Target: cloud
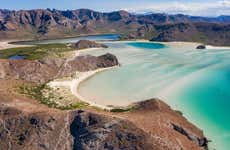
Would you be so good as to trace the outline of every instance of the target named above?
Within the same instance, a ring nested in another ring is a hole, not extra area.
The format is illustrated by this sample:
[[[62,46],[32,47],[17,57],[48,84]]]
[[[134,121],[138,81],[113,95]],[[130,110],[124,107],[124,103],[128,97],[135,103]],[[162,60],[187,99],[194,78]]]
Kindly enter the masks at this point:
[[[178,2],[158,3],[154,3],[143,6],[139,6],[133,7],[130,9],[125,9],[132,12],[141,13],[151,12],[160,13],[179,14],[184,14],[202,16],[213,16],[226,15],[230,15],[230,0],[220,0],[222,1],[210,2],[199,2],[201,3],[195,2]]]
[[[230,0],[223,0],[218,2],[224,6],[230,7]]]

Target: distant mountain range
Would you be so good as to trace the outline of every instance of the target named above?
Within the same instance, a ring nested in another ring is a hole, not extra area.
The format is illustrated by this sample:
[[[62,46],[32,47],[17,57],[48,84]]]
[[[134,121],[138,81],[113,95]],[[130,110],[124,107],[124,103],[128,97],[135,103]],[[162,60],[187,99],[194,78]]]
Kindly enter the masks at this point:
[[[0,39],[38,39],[59,38],[69,36],[76,36],[82,34],[119,33],[122,39],[132,39],[141,38],[159,41],[185,41],[202,42],[206,44],[219,45],[230,45],[230,16],[208,17],[191,16],[179,14],[178,15],[158,14],[151,13],[145,14],[134,14],[124,11],[118,11],[107,13],[99,12],[87,9],[69,10],[64,11],[47,9],[38,9],[34,10],[21,10],[17,11],[9,10],[0,10]]]

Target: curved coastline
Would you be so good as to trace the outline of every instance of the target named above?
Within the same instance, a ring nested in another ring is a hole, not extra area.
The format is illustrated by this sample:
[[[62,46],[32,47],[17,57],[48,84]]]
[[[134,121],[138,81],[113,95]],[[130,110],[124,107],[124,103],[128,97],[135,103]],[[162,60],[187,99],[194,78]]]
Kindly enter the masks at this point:
[[[78,98],[79,100],[87,103],[91,106],[99,107],[100,108],[106,110],[110,110],[114,108],[98,104],[97,103],[90,100],[88,100],[81,95],[78,90],[81,83],[85,81],[100,72],[102,72],[108,70],[113,69],[119,66],[112,66],[114,67],[103,68],[91,71],[83,72],[77,72],[76,75],[77,73],[76,77],[71,79],[72,80],[67,80],[55,81],[55,80],[48,83],[49,86],[53,88],[56,87],[60,87],[64,86],[69,88],[72,94]]]
[[[93,106],[101,108],[105,110],[110,110],[114,108],[112,107],[110,107],[98,104],[97,103],[90,100],[88,100],[79,93],[79,88],[82,83],[92,77],[98,73],[118,67],[119,66],[114,66],[112,67],[99,69],[92,71],[87,72],[83,72],[82,75],[80,75],[78,79],[74,79],[72,82],[72,83],[70,87],[71,93],[78,98],[78,99],[87,103],[91,105],[89,106]]]
[[[84,102],[86,102],[92,106],[95,106],[103,109],[110,110],[114,108],[115,107],[109,106],[111,107],[107,106],[98,104],[94,101],[92,100],[87,100],[87,98],[86,98],[79,93],[79,88],[81,84],[82,83],[95,75],[100,72],[102,72],[119,66],[114,66],[116,67],[105,68],[99,69],[92,71],[85,72],[79,73],[79,77],[78,75],[77,79],[73,79],[70,84],[69,86],[72,94],[78,98],[80,100]],[[154,43],[165,44],[163,45],[170,46],[176,46],[174,45],[184,46],[188,45],[191,46],[191,45],[195,47],[201,43],[189,42],[152,42]],[[91,51],[103,49],[104,48],[86,48],[88,49],[79,50],[75,51],[75,56],[79,56],[83,53],[91,52]],[[175,86],[175,84],[172,85],[163,90],[165,92],[157,93],[157,97],[160,98],[164,99],[166,95],[163,94],[168,94],[173,92],[171,91],[169,92],[170,87]],[[137,40],[135,41],[108,41],[111,42],[115,43],[132,42],[146,42],[151,43],[151,41],[143,40]],[[223,47],[223,49],[229,48],[227,47]],[[183,80],[184,82],[184,78],[179,80]],[[215,48],[213,45],[212,48]],[[192,75],[194,74],[193,72]],[[219,46],[218,48],[220,48]],[[190,74],[189,76],[191,76]],[[126,107],[125,105],[124,107]]]

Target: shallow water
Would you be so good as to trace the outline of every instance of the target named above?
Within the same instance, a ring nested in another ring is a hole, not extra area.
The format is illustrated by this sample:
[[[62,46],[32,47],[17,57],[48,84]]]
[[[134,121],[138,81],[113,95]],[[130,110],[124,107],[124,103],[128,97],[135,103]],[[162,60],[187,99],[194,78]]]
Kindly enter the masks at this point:
[[[134,102],[155,97],[161,98],[163,100],[175,109],[182,111],[184,115],[192,122],[204,130],[205,135],[212,141],[210,145],[211,149],[224,150],[228,150],[230,146],[230,116],[229,118],[230,110],[230,50],[222,50],[218,49],[206,50],[196,50],[194,45],[164,45],[156,43],[144,42],[105,42],[110,48],[85,52],[94,55],[100,55],[109,52],[115,54],[118,58],[122,66],[119,68],[99,73],[81,84],[79,91],[81,95],[94,102],[104,105],[127,105]],[[26,44],[68,43],[75,42],[81,39],[96,40],[100,41],[107,40],[116,40],[120,37],[117,35],[102,35],[98,36],[92,36],[52,40],[24,42]]]
[[[12,55],[14,56],[10,56],[9,59],[18,60],[27,58],[25,57],[27,56],[20,55]]]
[[[229,118],[230,110],[230,50],[222,50],[218,49],[206,50],[196,50],[194,46],[189,45],[185,46],[165,46],[161,44],[141,42],[121,42],[111,43],[107,43],[111,48],[89,52],[86,52],[95,55],[103,54],[106,52],[110,52],[116,55],[122,65],[122,67],[100,73],[93,77],[82,83],[79,89],[80,94],[90,100],[103,105],[126,105],[130,103],[155,97],[161,98],[175,109],[181,110],[186,117],[191,121],[203,129],[207,137],[211,140],[211,148],[227,150],[230,145],[230,116]]]
[[[17,42],[14,44],[18,44],[22,45],[23,44],[28,45],[39,44],[43,44],[60,43],[72,43],[76,42],[80,40],[87,40],[102,41],[104,40],[109,41],[118,40],[120,38],[118,34],[105,34],[103,35],[94,35],[84,36],[74,37],[62,39],[47,40],[33,41],[27,41]]]

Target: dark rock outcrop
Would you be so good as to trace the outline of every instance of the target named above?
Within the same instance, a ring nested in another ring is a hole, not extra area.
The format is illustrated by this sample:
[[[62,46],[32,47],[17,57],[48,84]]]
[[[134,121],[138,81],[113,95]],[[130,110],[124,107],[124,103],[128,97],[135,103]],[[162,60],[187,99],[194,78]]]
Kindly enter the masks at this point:
[[[108,46],[103,44],[98,43],[94,41],[84,40],[79,40],[77,43],[73,44],[73,47],[79,49],[94,48],[108,48]]]
[[[195,48],[197,49],[206,49],[206,46],[204,45],[200,45]]]
[[[141,150],[143,149],[150,150],[154,149],[153,142],[152,144],[149,135],[144,132],[140,129],[136,128],[135,125],[128,121],[115,118],[110,118],[103,115],[99,115],[91,113],[83,112],[78,113],[74,112],[75,113],[74,118],[70,126],[70,132],[74,139],[74,150],[84,149],[87,150],[96,149],[94,150],[113,149],[126,149]]]
[[[161,149],[170,150],[186,149],[191,150],[202,150],[207,149],[208,140],[207,140],[202,131],[192,124],[184,117],[176,111],[170,108],[167,104],[162,101],[158,99],[152,99],[140,102],[133,105],[133,109],[131,111],[125,112],[118,114],[122,117],[134,123],[138,127],[142,129],[147,132],[153,136],[154,140],[153,140],[157,148]],[[157,147],[159,145],[164,145],[164,148],[160,147],[161,148]]]
[[[192,135],[194,134],[188,132],[187,130],[182,127],[173,123],[171,123],[172,126],[174,130],[180,133],[185,136],[190,140],[194,142],[198,145],[205,148],[206,149],[208,149],[208,141],[206,137],[204,137],[200,138],[195,135]]]
[[[19,60],[0,60],[0,78],[3,79],[20,79],[28,81],[40,83],[44,83],[50,80],[57,78],[69,76],[73,75],[77,71],[87,71],[102,68],[115,66],[119,64],[117,59],[115,55],[110,54],[106,54],[98,57],[88,55],[86,56],[80,56],[73,59],[61,60],[63,59],[50,59],[41,61]]]

